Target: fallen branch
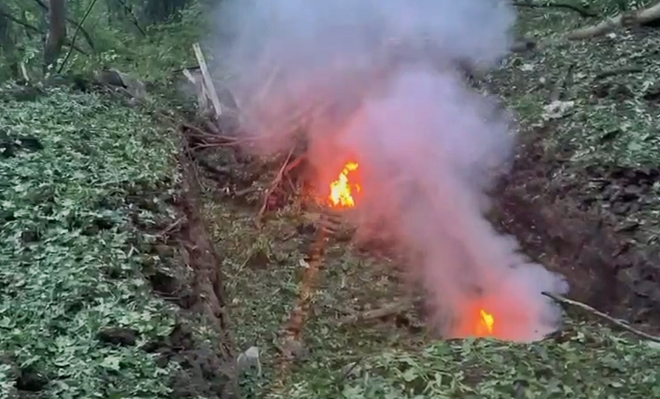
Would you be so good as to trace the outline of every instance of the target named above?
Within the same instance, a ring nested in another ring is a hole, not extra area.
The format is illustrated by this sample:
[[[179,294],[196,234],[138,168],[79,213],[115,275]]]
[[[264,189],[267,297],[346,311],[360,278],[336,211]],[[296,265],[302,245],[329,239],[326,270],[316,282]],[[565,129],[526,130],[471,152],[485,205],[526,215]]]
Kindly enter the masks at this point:
[[[578,13],[581,17],[586,18],[595,18],[599,15],[587,9],[576,5],[564,3],[542,3],[524,2],[516,1],[512,4],[517,7],[538,8],[553,8],[564,9],[574,11]]]
[[[400,314],[414,307],[416,300],[405,299],[400,301],[392,303],[380,308],[353,314],[343,318],[338,321],[338,325],[352,324],[360,322],[373,320]]]
[[[180,123],[180,129],[189,130],[195,133],[194,136],[203,140],[205,142],[202,144],[195,145],[195,149],[199,149],[203,148],[223,146],[235,145],[239,144],[239,140],[232,137],[224,136],[213,133],[206,132],[200,128],[194,125],[187,123]]]
[[[642,73],[645,71],[639,67],[623,67],[625,68],[620,68],[608,70],[602,72],[596,75],[593,79],[595,81],[604,79],[608,77],[619,75],[632,74],[638,73]]]
[[[595,25],[571,31],[566,34],[565,38],[569,40],[580,40],[604,35],[612,31],[618,27],[626,27],[638,24],[642,25],[650,23],[660,18],[660,2],[652,6],[645,9],[622,13],[614,17],[605,20]]]
[[[222,107],[216,90],[203,54],[200,46],[197,42],[193,46],[194,52],[201,70],[205,89],[210,97],[214,108],[215,112],[216,119],[222,115]]]
[[[625,323],[597,310],[590,306],[580,302],[572,300],[562,296],[546,292],[542,292],[543,295],[548,297],[559,303],[577,307],[583,310],[611,323],[620,328],[646,340],[660,343],[660,337],[654,336],[635,329]]]
[[[287,157],[283,163],[275,178],[268,189],[264,195],[263,203],[258,213],[255,221],[258,227],[261,223],[261,220],[267,208],[269,199],[273,192],[278,187],[281,182],[284,175],[284,172],[294,152],[295,148],[292,148],[289,152]]]

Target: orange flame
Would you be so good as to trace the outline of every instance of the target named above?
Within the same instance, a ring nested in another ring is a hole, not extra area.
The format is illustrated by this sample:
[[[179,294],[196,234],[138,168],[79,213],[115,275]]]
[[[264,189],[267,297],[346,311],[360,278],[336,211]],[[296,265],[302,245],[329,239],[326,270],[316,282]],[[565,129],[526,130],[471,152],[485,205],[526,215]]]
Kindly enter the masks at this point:
[[[480,317],[477,328],[477,336],[485,336],[493,334],[493,329],[495,321],[494,316],[483,309],[480,309]]]
[[[358,169],[358,163],[354,162],[347,162],[344,166],[337,179],[330,184],[330,193],[329,198],[331,205],[338,207],[344,207],[346,208],[355,206],[355,200],[353,197],[353,191],[359,193],[361,189],[360,185],[350,182],[348,175]]]

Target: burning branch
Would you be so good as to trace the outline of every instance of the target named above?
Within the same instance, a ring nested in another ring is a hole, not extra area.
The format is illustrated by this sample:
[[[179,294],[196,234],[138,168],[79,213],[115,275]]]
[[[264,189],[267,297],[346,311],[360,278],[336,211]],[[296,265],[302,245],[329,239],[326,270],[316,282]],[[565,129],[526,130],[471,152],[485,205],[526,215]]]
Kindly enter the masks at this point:
[[[572,306],[577,307],[583,310],[609,322],[624,330],[644,339],[651,341],[660,343],[660,337],[654,336],[635,329],[625,323],[597,310],[590,306],[583,303],[566,298],[562,296],[546,292],[541,293],[559,303]]]

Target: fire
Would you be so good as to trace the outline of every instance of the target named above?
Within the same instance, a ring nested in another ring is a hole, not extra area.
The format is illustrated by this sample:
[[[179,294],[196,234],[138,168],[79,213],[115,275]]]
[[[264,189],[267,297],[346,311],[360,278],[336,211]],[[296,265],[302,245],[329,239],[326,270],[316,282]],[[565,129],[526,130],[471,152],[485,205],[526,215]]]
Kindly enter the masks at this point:
[[[495,321],[494,316],[483,309],[480,309],[480,318],[476,330],[477,336],[487,336],[492,334]]]
[[[352,183],[349,179],[349,174],[350,174],[358,169],[358,163],[354,162],[347,162],[344,166],[338,177],[338,179],[330,183],[330,193],[329,198],[331,205],[338,207],[343,207],[347,208],[355,206],[355,200],[353,196],[354,193],[359,193],[361,189],[360,184]]]

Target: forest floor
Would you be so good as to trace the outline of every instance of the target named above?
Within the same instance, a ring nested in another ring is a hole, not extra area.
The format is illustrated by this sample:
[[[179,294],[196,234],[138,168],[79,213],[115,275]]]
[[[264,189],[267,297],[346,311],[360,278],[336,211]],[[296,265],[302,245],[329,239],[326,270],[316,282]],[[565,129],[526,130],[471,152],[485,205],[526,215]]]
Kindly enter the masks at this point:
[[[294,193],[273,196],[260,227],[255,224],[264,190],[238,197],[236,190],[269,186],[273,178],[272,163],[239,161],[231,148],[216,148],[191,158],[177,121],[152,109],[129,107],[116,97],[100,93],[78,93],[55,88],[30,101],[7,100],[0,103],[0,325],[0,397],[49,398],[221,398],[238,388],[244,397],[262,398],[271,392],[280,357],[277,336],[295,304],[319,214]],[[660,178],[660,127],[655,117],[660,107],[660,68],[655,62],[660,36],[655,30],[636,30],[581,43],[546,45],[527,53],[515,55],[482,82],[483,89],[501,97],[517,114],[522,142],[513,172],[501,185],[492,222],[519,239],[525,254],[568,277],[572,288],[571,296],[649,332],[659,331],[660,275],[657,249]],[[395,303],[404,292],[392,262],[336,237],[328,246],[301,347],[279,396],[289,398],[425,398],[448,397],[501,398],[647,398],[660,396],[656,366],[660,358],[660,344],[611,329],[589,315],[569,308],[563,330],[539,343],[527,345],[479,339],[436,341],[427,332],[423,319],[413,308],[379,319],[339,324],[346,315]],[[578,22],[564,12],[542,13],[532,9],[519,26],[524,35],[545,38]],[[261,369],[244,370],[238,377],[232,359],[252,346],[259,348]]]
[[[647,332],[660,331],[660,261],[658,247],[660,200],[660,126],[655,117],[660,109],[660,69],[654,61],[660,36],[656,29],[622,32],[585,42],[559,43],[550,39],[584,21],[565,11],[530,10],[521,18],[520,33],[544,44],[537,49],[510,57],[501,68],[480,81],[483,90],[499,96],[516,114],[522,143],[512,172],[499,187],[493,220],[501,230],[519,238],[524,252],[547,267],[568,277],[571,284],[571,297],[624,320]],[[323,276],[314,297],[313,314],[305,326],[303,354],[294,367],[286,397],[300,398],[553,397],[642,397],[658,393],[653,372],[645,372],[643,364],[652,365],[660,356],[656,343],[640,342],[633,336],[614,332],[591,315],[569,308],[565,328],[558,335],[533,346],[486,341],[433,342],[414,308],[382,318],[340,325],[345,316],[390,305],[405,295],[392,262],[338,240],[331,245],[324,260]],[[205,198],[205,214],[213,224],[212,234],[224,261],[228,298],[238,346],[244,350],[253,345],[262,349],[263,375],[244,378],[244,393],[254,389],[253,397],[262,397],[269,391],[280,356],[274,339],[294,306],[307,263],[303,261],[314,239],[313,222],[319,215],[295,200],[279,199],[261,228],[254,227],[255,213],[262,201],[259,195],[252,204],[227,199],[232,196],[211,188]],[[270,186],[273,174],[262,177],[262,188]]]

